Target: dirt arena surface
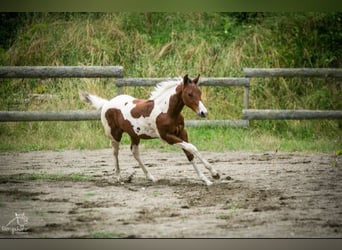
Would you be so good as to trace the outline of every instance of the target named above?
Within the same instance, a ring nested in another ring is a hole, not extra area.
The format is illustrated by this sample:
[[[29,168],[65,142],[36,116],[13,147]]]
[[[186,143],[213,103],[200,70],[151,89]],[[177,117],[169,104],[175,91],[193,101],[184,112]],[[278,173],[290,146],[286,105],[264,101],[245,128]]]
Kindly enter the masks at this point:
[[[119,155],[124,183],[118,183],[113,172],[114,164],[111,149],[95,150],[77,150],[60,152],[46,151],[19,153],[0,153],[0,237],[11,238],[22,237],[78,237],[122,238],[155,237],[179,238],[184,237],[220,237],[342,237],[342,159],[330,154],[316,154],[275,152],[202,152],[202,154],[221,173],[221,179],[208,188],[201,182],[181,151],[164,152],[141,148],[141,156],[151,172],[158,181],[154,183],[147,181],[132,155],[128,147],[122,147]],[[204,173],[210,178],[209,172],[199,163]]]

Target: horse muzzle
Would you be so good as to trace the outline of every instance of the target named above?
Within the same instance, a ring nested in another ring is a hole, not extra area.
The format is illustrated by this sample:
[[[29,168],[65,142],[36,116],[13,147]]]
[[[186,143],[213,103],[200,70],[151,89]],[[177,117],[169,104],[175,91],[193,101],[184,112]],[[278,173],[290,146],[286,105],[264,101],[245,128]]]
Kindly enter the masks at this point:
[[[200,100],[199,105],[197,110],[197,114],[202,118],[205,118],[207,116],[208,112],[207,110],[201,101]]]
[[[203,111],[198,114],[201,118],[205,118],[207,115],[207,113],[204,113]]]

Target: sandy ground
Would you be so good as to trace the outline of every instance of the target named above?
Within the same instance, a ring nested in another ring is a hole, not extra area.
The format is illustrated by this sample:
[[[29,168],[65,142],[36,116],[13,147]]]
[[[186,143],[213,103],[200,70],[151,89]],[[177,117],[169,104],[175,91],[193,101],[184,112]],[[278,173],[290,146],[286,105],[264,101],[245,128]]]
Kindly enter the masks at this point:
[[[277,153],[235,152],[202,152],[203,156],[211,162],[221,175],[221,179],[208,188],[201,182],[181,151],[165,152],[141,149],[142,157],[152,174],[159,180],[154,184],[145,179],[142,171],[134,160],[128,147],[123,147],[120,152],[120,159],[124,183],[118,183],[115,179],[112,154],[110,149],[96,150],[77,150],[60,152],[44,151],[21,153],[0,153],[0,237],[48,237],[52,238],[59,237],[126,237],[130,238],[145,237],[188,237],[278,237],[342,237],[342,159],[330,154]],[[75,180],[76,175],[90,176],[90,180]],[[200,165],[205,174],[209,177],[209,172]],[[50,176],[63,176],[55,179]]]

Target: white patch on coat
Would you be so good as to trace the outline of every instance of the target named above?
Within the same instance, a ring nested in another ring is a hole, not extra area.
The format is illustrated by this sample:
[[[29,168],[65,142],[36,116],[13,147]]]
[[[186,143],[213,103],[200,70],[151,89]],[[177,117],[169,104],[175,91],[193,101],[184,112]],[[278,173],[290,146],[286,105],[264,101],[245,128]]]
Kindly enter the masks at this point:
[[[198,151],[197,149],[193,144],[183,141],[184,142],[175,143],[174,146],[176,146],[188,151],[189,152],[196,155]]]

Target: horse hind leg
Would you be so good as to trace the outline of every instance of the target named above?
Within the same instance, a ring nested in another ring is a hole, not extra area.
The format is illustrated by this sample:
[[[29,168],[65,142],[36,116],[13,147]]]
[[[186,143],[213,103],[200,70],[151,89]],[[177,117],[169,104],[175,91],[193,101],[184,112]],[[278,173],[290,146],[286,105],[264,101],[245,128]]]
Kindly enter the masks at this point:
[[[154,177],[152,175],[146,168],[144,164],[142,162],[140,157],[139,148],[139,142],[134,143],[132,142],[131,146],[131,150],[135,159],[136,159],[139,164],[140,167],[143,171],[147,179],[152,180],[150,181],[154,182],[156,181]]]
[[[120,171],[118,155],[119,151],[119,143],[121,142],[114,140],[116,139],[112,139],[111,142],[112,147],[113,149],[113,153],[115,164],[115,173],[117,177],[117,179],[119,182],[121,177],[120,175]]]
[[[113,149],[114,162],[115,166],[115,173],[117,177],[117,179],[119,182],[121,178],[120,173],[120,169],[118,156],[119,152],[119,145],[122,137],[123,131],[118,128],[114,126],[110,128],[110,134],[108,131],[107,135],[110,137],[111,143],[111,145]]]

